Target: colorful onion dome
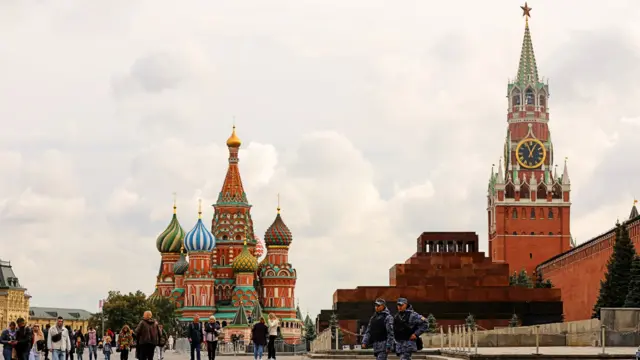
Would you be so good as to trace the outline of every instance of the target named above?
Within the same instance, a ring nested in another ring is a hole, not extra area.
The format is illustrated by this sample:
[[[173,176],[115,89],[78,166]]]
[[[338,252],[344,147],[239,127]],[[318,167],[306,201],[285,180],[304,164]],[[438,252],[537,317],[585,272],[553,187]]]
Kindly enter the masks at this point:
[[[236,134],[235,130],[235,126],[234,124],[231,136],[228,139],[226,143],[228,147],[240,147],[242,143],[238,136]]]
[[[256,245],[254,250],[254,254],[257,259],[258,259],[264,254],[264,250],[265,246],[264,245],[264,241],[260,239],[256,236],[254,236],[254,237],[256,241]]]
[[[154,302],[161,299],[162,297],[159,292],[157,287],[156,286],[155,290],[148,298],[149,301]]]
[[[258,262],[256,258],[250,253],[248,249],[246,240],[245,239],[243,249],[239,255],[234,259],[232,267],[234,272],[238,273],[239,272],[252,273],[256,271],[258,267]]]
[[[173,212],[173,216],[169,224],[165,230],[158,236],[156,243],[157,248],[159,252],[164,253],[179,253],[183,243],[185,233],[178,221],[176,213],[176,205],[174,200]]]
[[[184,253],[184,247],[182,247],[181,250],[181,254],[179,259],[174,265],[173,270],[175,275],[184,275],[184,273],[188,270],[189,266]]]
[[[291,232],[282,219],[280,213],[280,208],[278,207],[277,211],[277,215],[274,221],[265,233],[264,239],[266,246],[289,246],[292,241],[292,236]]]
[[[185,249],[189,252],[201,252],[212,251],[215,246],[215,242],[214,238],[212,234],[207,228],[202,221],[201,200],[199,202],[199,215],[198,220],[194,228],[185,235],[184,242]]]

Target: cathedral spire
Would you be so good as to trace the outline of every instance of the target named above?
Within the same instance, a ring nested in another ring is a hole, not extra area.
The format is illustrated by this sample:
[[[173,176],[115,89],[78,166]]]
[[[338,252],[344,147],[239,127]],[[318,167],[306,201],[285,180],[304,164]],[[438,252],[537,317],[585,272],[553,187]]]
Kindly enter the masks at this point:
[[[568,158],[566,157],[565,157],[563,174],[562,177],[562,184],[564,185],[568,185],[570,184],[570,180],[568,172],[567,162]]]
[[[241,142],[236,133],[235,126],[234,124],[231,136],[227,139],[227,144],[229,151],[228,168],[222,188],[217,201],[217,205],[243,205],[248,206],[248,201],[243,186],[238,166],[239,159],[238,155]]]
[[[519,83],[523,84],[538,83],[539,81],[538,72],[532,42],[528,21],[532,8],[528,7],[528,5],[525,1],[525,5],[520,7],[523,11],[523,15],[525,18],[525,29],[521,52],[520,60],[516,80]]]

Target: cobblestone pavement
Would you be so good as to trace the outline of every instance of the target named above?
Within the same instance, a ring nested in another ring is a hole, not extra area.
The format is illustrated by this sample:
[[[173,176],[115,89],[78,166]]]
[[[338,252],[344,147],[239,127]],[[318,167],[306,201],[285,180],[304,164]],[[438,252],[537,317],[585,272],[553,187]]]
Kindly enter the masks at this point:
[[[164,360],[190,360],[190,352],[182,352],[166,351],[165,353]],[[244,355],[222,354],[224,355],[217,355],[216,360],[221,359],[232,360],[230,359],[245,360],[253,360],[253,356],[248,354]],[[305,355],[297,355],[283,353],[276,356],[280,359],[287,360],[297,360],[306,359]],[[202,351],[201,356],[201,360],[208,360],[207,353]],[[264,357],[263,355],[263,360],[267,360],[266,353]],[[130,360],[136,360],[131,358],[130,358]],[[158,360],[155,357],[154,360]]]
[[[582,355],[596,355],[602,353],[602,347],[539,347],[539,353],[553,355],[565,355],[569,354]],[[531,354],[535,353],[536,349],[535,347],[487,347],[485,348],[478,348],[478,353],[483,355],[514,354]],[[635,354],[638,348],[634,347],[609,347],[604,349],[606,354]],[[471,354],[475,353],[475,349],[471,348]]]

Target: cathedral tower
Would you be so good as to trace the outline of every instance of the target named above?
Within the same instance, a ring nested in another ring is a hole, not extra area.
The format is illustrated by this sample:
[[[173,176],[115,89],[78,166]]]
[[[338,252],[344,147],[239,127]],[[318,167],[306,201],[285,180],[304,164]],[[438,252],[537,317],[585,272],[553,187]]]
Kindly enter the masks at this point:
[[[233,291],[231,305],[235,307],[243,306],[250,309],[254,307],[258,301],[258,297],[254,285],[255,274],[258,267],[257,258],[250,253],[247,246],[247,240],[244,241],[243,249],[235,259],[232,266],[235,276],[235,285]]]
[[[269,313],[273,312],[281,319],[297,319],[295,300],[295,288],[297,273],[288,259],[289,247],[293,239],[291,232],[283,220],[280,213],[280,209],[278,205],[276,218],[266,232],[264,238],[267,249],[266,257],[260,264],[259,271],[261,284],[260,289],[264,307],[264,312]],[[301,328],[301,318],[300,321],[291,320],[292,325],[283,329],[283,338],[288,339],[299,339]]]
[[[488,208],[489,252],[494,262],[507,262],[511,272],[524,269],[531,275],[536,265],[570,249],[570,181],[565,158],[562,176],[558,176],[554,164],[554,151],[549,128],[549,85],[539,78],[528,21],[531,9],[526,3],[522,7],[525,24],[524,36],[518,70],[516,78],[508,84],[507,91],[508,103],[507,130],[504,148],[504,163],[500,160],[497,170],[492,167],[488,190]]]
[[[206,227],[202,221],[201,200],[199,200],[198,220],[194,228],[185,235],[184,242],[184,247],[188,251],[189,259],[189,265],[187,270],[184,275],[185,304],[182,314],[183,317],[189,317],[198,314],[204,317],[209,317],[214,310],[215,301],[214,296],[214,276],[211,266],[211,253],[215,246],[215,241],[213,236]]]
[[[241,141],[238,137],[234,126],[231,135],[226,143],[229,151],[228,168],[223,185],[216,202],[213,206],[215,210],[211,230],[216,240],[216,248],[213,252],[212,259],[216,279],[215,292],[219,300],[231,301],[234,274],[232,267],[235,258],[243,249],[245,243],[252,255],[256,242],[254,236],[253,222],[250,214],[251,206],[248,202],[243,186],[238,165],[239,159],[238,157]]]
[[[175,286],[174,265],[179,259],[185,233],[177,219],[176,202],[174,197],[173,212],[173,216],[168,226],[158,237],[156,241],[156,246],[161,255],[161,262],[159,272],[157,278],[156,289],[155,293],[157,296],[168,297]]]

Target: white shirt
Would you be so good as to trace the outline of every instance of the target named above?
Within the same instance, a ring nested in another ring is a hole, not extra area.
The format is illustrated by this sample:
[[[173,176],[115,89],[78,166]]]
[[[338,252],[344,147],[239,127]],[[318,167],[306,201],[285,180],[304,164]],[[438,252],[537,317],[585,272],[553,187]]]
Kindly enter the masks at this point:
[[[278,319],[273,320],[269,319],[268,322],[268,328],[269,336],[277,336],[277,329],[279,325],[279,323]]]

